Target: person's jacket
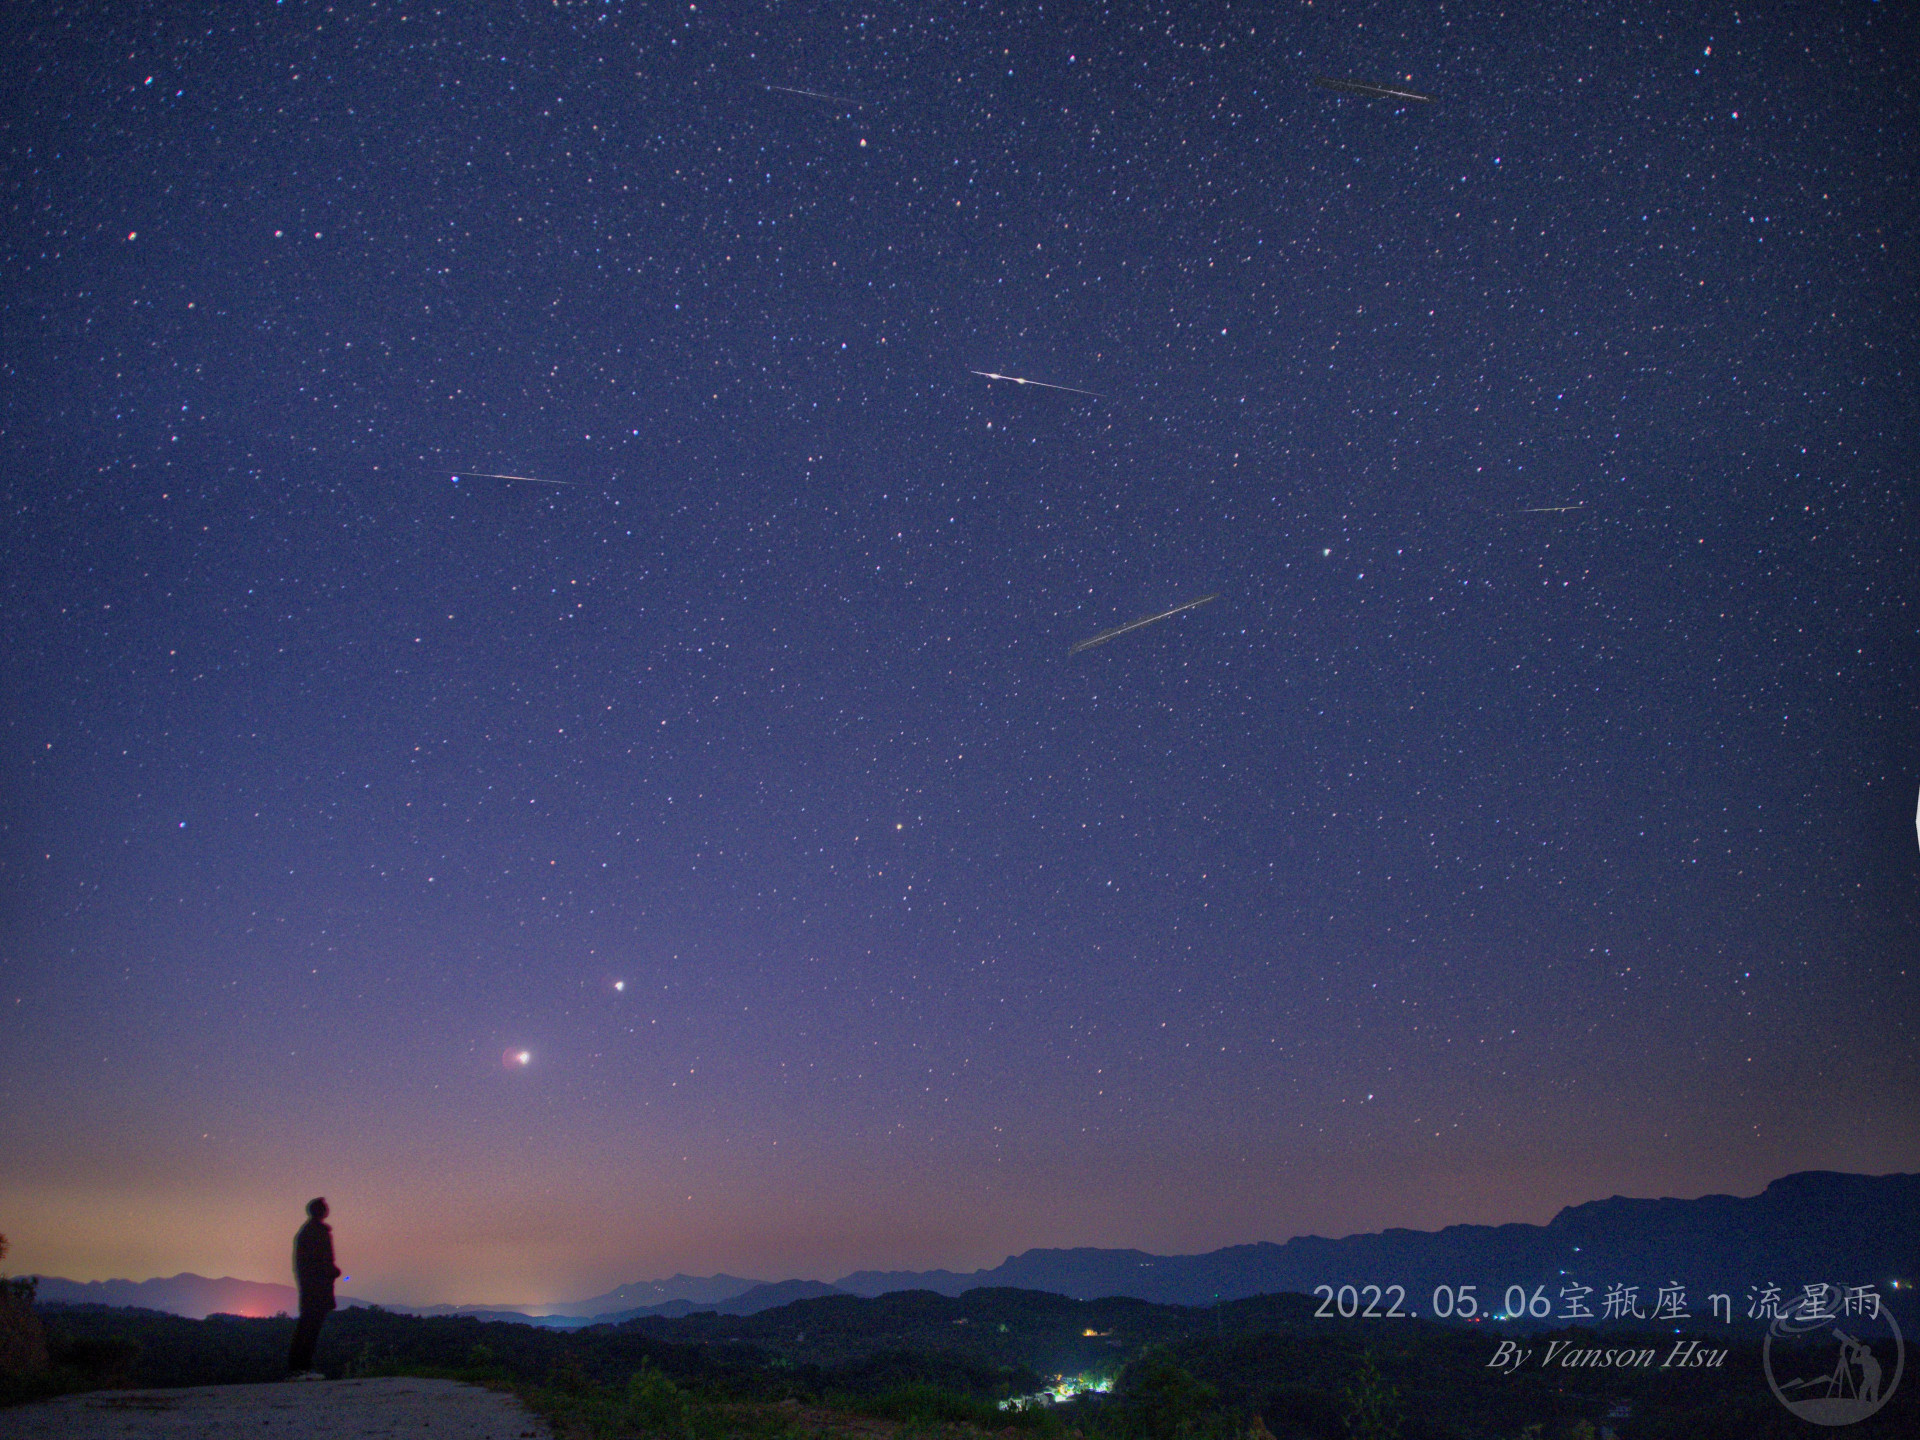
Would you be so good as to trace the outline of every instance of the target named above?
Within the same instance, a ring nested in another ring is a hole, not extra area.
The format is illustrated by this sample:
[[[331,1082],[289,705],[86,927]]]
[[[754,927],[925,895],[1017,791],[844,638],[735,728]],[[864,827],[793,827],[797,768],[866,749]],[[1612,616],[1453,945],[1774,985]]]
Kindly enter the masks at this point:
[[[321,1301],[330,1309],[333,1304],[333,1282],[341,1273],[335,1263],[330,1226],[317,1218],[309,1218],[297,1233],[294,1245],[294,1269],[304,1307],[310,1299]]]

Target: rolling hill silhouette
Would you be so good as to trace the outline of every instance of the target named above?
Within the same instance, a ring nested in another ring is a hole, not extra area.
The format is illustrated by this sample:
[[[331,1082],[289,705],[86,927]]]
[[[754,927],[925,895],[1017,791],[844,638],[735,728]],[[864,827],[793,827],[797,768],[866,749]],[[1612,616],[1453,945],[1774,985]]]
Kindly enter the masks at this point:
[[[1161,1256],[1130,1249],[1033,1249],[978,1271],[859,1271],[832,1283],[792,1280],[769,1284],[728,1275],[636,1282],[582,1301],[519,1310],[478,1306],[386,1307],[418,1315],[460,1314],[561,1326],[709,1312],[746,1317],[796,1300],[843,1294],[870,1297],[909,1289],[955,1296],[983,1287],[1042,1291],[1082,1300],[1118,1296],[1169,1304],[1200,1305],[1264,1294],[1311,1293],[1316,1285],[1404,1286],[1408,1307],[1426,1314],[1435,1286],[1474,1285],[1482,1312],[1496,1310],[1510,1285],[1557,1297],[1564,1286],[1634,1286],[1644,1312],[1661,1286],[1681,1284],[1699,1315],[1710,1293],[1729,1294],[1742,1314],[1750,1289],[1770,1285],[1796,1296],[1805,1284],[1877,1285],[1885,1296],[1896,1278],[1903,1294],[1920,1281],[1920,1174],[1871,1176],[1808,1170],[1776,1179],[1755,1197],[1712,1195],[1690,1200],[1614,1197],[1564,1208],[1547,1225],[1455,1225],[1433,1232],[1396,1229],[1335,1239],[1314,1236],[1234,1246],[1199,1255]],[[286,1286],[184,1274],[167,1279],[78,1283],[50,1277],[40,1282],[42,1301],[141,1307],[197,1318],[219,1312],[257,1316],[295,1309],[295,1292]]]

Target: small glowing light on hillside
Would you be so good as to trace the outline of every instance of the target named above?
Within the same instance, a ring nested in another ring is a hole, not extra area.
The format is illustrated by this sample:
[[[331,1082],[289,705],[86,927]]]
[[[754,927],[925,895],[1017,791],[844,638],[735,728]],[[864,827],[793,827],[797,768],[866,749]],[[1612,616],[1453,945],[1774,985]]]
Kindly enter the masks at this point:
[[[625,980],[616,980],[613,985],[616,992],[623,992],[625,987]]]
[[[506,1068],[513,1069],[525,1068],[530,1065],[532,1057],[530,1050],[509,1048],[503,1055],[503,1064]]]

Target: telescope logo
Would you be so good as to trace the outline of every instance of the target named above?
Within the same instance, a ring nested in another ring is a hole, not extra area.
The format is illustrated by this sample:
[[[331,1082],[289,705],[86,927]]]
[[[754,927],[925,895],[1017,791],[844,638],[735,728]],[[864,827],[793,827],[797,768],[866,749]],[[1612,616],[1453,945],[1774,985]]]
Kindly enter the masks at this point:
[[[1839,1427],[1865,1420],[1883,1407],[1899,1387],[1904,1367],[1904,1341],[1896,1318],[1874,1295],[1872,1307],[1828,1304],[1814,1296],[1823,1291],[1836,1297],[1851,1294],[1835,1286],[1809,1286],[1809,1299],[1771,1322],[1761,1353],[1768,1383],[1777,1399],[1793,1414],[1815,1425]]]

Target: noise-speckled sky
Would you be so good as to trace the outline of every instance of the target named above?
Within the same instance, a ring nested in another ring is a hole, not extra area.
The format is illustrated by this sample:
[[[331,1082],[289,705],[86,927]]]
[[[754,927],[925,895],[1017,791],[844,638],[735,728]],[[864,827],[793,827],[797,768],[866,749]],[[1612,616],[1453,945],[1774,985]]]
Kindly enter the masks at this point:
[[[1291,1235],[1526,1219],[1605,1194],[1751,1193],[1787,1171],[1920,1169],[1916,394],[1914,13],[1898,5],[1242,5],[21,4],[7,8],[0,370],[4,718],[0,725],[0,1217],[14,1268],[82,1279],[195,1272],[280,1280],[305,1199],[328,1195],[351,1292],[386,1300],[541,1302],[675,1272],[830,1278],[860,1266],[973,1268],[1033,1245],[1127,1245],[1167,1253]],[[1318,78],[1389,84],[1432,99],[1357,98]],[[1216,598],[1074,654],[1079,642],[1210,595]]]

